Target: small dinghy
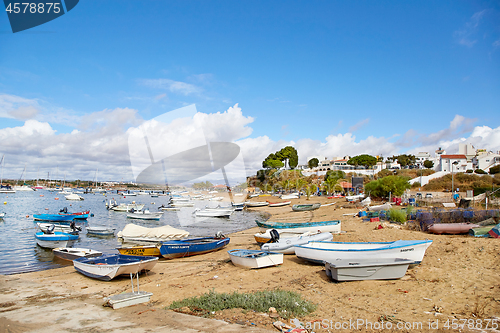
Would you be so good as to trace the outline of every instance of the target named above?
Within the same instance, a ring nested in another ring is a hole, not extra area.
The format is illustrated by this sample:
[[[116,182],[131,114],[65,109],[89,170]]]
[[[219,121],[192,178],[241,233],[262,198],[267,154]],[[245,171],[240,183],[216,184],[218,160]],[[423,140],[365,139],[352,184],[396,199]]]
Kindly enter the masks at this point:
[[[292,201],[276,202],[272,202],[266,201],[270,204],[267,205],[270,207],[279,207],[289,205],[291,202]]]
[[[108,254],[93,258],[81,258],[73,260],[74,268],[80,273],[89,277],[101,280],[108,281],[122,274],[134,274],[144,270],[147,271],[152,269],[156,264],[159,258],[158,257],[138,256],[131,256],[119,254]]]
[[[135,212],[137,211],[131,211],[131,212],[127,214],[127,218],[141,219],[146,220],[160,220],[163,214],[163,212],[151,212],[148,210],[143,210],[145,211],[141,211]]]
[[[233,209],[222,209],[210,208],[202,209],[196,208],[193,213],[198,217],[220,217],[229,218],[232,213],[233,213]]]
[[[333,239],[333,235],[329,232],[317,233],[310,233],[310,232],[298,235],[291,237],[286,237],[282,238],[276,229],[270,230],[271,237],[270,241],[266,243],[261,246],[261,250],[266,251],[277,252],[285,254],[295,254],[295,246],[300,245],[306,244],[311,241],[330,241]]]
[[[471,229],[480,227],[479,225],[470,223],[437,223],[432,225],[428,228],[429,233],[430,232],[436,234],[463,234],[468,233]]]
[[[281,230],[286,229],[291,232],[294,232],[299,234],[311,231],[311,232],[315,232],[319,231],[323,232],[340,233],[341,231],[341,224],[340,220],[330,220],[332,221],[310,222],[297,222],[299,223],[291,222],[273,222],[269,221],[265,222],[256,221],[257,225],[262,228],[271,229],[277,229]]]
[[[160,249],[159,248],[159,244],[134,245],[127,246],[122,244],[121,248],[117,248],[120,254],[135,256],[148,256],[161,257]]]
[[[283,263],[283,253],[272,252],[257,250],[236,249],[228,251],[231,260],[234,265],[240,267],[253,269],[254,268],[260,268],[279,265]]]
[[[413,260],[394,258],[389,258],[385,259],[335,260],[337,261],[331,263],[329,262],[325,263],[326,275],[335,281],[348,281],[371,280],[399,279],[405,275],[409,265],[413,264]]]
[[[46,232],[36,232],[35,235],[36,241],[39,246],[45,248],[52,248],[50,249],[68,247],[72,245],[79,237],[78,233],[76,235],[68,233],[60,232],[44,233]]]
[[[64,222],[71,222],[74,218],[74,216],[72,215],[49,214],[48,214],[34,214],[33,216],[34,220],[39,221],[45,221]]]
[[[180,207],[176,207],[169,205],[165,206],[163,205],[157,208],[160,210],[167,211],[180,211],[181,208]]]
[[[185,257],[207,253],[215,251],[224,248],[230,241],[230,239],[221,235],[220,236],[189,239],[174,240],[161,243],[159,246],[160,252],[163,257],[169,259]]]
[[[80,248],[56,248],[52,250],[55,257],[66,260],[72,260],[84,257],[87,258],[93,257],[97,257],[102,255],[102,252],[90,249]]]
[[[110,236],[114,235],[115,229],[115,228],[106,227],[102,226],[95,226],[93,227],[86,227],[86,230],[88,235],[101,236]]]
[[[266,201],[262,202],[245,202],[245,206],[248,208],[257,207],[268,206],[268,202],[264,202]]]
[[[318,209],[322,206],[321,205],[320,203],[315,203],[311,204],[300,204],[292,205],[292,210],[295,211],[310,211]]]
[[[351,260],[372,259],[402,258],[412,260],[415,264],[419,264],[422,260],[425,254],[426,249],[431,245],[432,240],[400,240],[392,242],[327,242],[323,241],[317,242],[310,242],[303,245],[299,245],[295,247],[295,252],[298,257],[315,263],[334,262],[339,259]]]

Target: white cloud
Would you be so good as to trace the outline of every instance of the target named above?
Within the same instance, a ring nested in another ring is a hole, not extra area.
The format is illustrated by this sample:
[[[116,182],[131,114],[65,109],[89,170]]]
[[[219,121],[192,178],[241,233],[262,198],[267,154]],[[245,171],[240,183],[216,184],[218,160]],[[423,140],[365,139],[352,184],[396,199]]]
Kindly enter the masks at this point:
[[[33,117],[39,113],[40,107],[37,99],[28,99],[13,95],[4,94],[0,94],[0,117],[17,119],[18,120],[25,120]]]
[[[170,79],[140,79],[139,83],[146,86],[157,89],[166,90],[176,94],[180,94],[186,96],[194,94],[198,94],[201,93],[202,89],[195,85],[188,83],[179,81],[175,81]]]

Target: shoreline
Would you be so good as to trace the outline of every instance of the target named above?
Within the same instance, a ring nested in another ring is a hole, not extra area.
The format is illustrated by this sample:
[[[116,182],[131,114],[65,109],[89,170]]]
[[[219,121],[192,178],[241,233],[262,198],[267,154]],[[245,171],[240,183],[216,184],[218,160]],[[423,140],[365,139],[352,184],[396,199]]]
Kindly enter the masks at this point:
[[[334,283],[327,279],[323,265],[312,265],[292,255],[285,255],[283,265],[255,270],[247,270],[236,267],[230,262],[227,251],[236,248],[258,249],[253,236],[260,229],[256,227],[231,234],[230,244],[220,251],[197,256],[170,260],[160,260],[151,272],[140,276],[140,289],[153,293],[150,303],[117,310],[100,307],[103,297],[130,290],[130,278],[123,277],[107,282],[91,279],[77,273],[72,266],[42,271],[2,276],[0,285],[4,295],[0,310],[0,328],[5,328],[6,322],[18,327],[7,332],[23,332],[36,331],[36,323],[51,321],[45,316],[25,316],[35,311],[34,307],[47,303],[48,307],[60,305],[53,317],[70,316],[72,311],[63,310],[67,301],[77,308],[77,312],[89,313],[84,307],[89,307],[104,318],[109,316],[132,322],[138,327],[161,329],[166,323],[156,316],[159,312],[185,316],[165,309],[172,301],[203,294],[212,290],[219,292],[247,292],[278,288],[296,291],[306,299],[319,305],[316,311],[300,320],[304,323],[325,321],[322,327],[316,326],[316,332],[327,332],[336,323],[361,320],[375,324],[382,317],[394,322],[423,323],[422,331],[430,330],[426,325],[439,321],[439,330],[447,319],[497,318],[500,326],[500,281],[497,276],[500,265],[500,244],[497,239],[472,237],[457,235],[436,235],[398,228],[390,223],[383,229],[375,229],[380,223],[364,222],[358,217],[344,215],[359,212],[358,208],[342,208],[353,206],[340,199],[328,199],[324,197],[312,197],[309,201],[303,198],[293,199],[292,203],[338,203],[310,212],[300,213],[292,212],[290,206],[253,208],[251,210],[270,213],[273,219],[311,218],[316,221],[340,219],[345,233],[334,235],[333,241],[384,241],[429,239],[433,240],[421,264],[409,270],[403,278],[398,280],[374,280]],[[274,319],[265,314],[233,309],[214,314],[212,318],[238,325],[234,332],[242,331],[241,323],[248,329],[260,329],[278,332],[271,324],[277,320],[290,324],[289,319]],[[82,331],[94,329],[98,319],[86,321],[82,319],[73,328]],[[257,197],[251,201],[263,201],[268,198]],[[194,317],[188,321],[196,322],[204,318]],[[178,329],[184,329],[171,319]]]

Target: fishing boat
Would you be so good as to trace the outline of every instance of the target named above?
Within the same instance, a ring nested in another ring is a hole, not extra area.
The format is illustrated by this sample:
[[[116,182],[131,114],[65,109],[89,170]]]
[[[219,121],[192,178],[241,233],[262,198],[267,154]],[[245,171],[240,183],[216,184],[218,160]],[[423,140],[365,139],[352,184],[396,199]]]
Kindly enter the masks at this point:
[[[84,199],[83,197],[75,193],[70,193],[72,194],[69,194],[65,196],[66,200],[77,201],[83,201]]]
[[[254,268],[262,268],[271,266],[275,266],[279,265],[283,263],[283,253],[271,252],[258,250],[236,249],[227,251],[231,260],[234,265],[240,267],[253,269]]]
[[[233,211],[232,209],[211,209],[205,208],[207,209],[202,209],[196,208],[193,213],[194,213],[196,217],[222,217],[229,218]]]
[[[75,218],[73,219],[86,219],[90,216],[90,212],[89,210],[80,212],[76,212],[72,213],[68,212],[68,211],[67,207],[64,207],[64,208],[60,210],[59,215],[63,215],[67,216],[71,215]]]
[[[180,211],[181,208],[180,207],[176,207],[169,205],[165,206],[163,205],[157,208],[160,210],[167,211]]]
[[[126,246],[122,245],[121,247],[117,248],[120,254],[136,256],[148,256],[161,257],[161,255],[159,247],[159,242],[158,244],[134,245]]]
[[[5,212],[1,212],[3,213],[0,213],[0,219],[3,219],[5,217],[6,213]]]
[[[161,227],[153,228],[149,228],[140,226],[130,223],[125,226],[123,230],[118,232],[117,237],[121,238],[124,242],[153,242],[155,243],[162,242],[174,239],[180,239],[188,237],[189,232],[166,225]]]
[[[268,202],[268,206],[271,207],[279,207],[288,205],[292,202],[291,201],[275,202],[266,201]]]
[[[255,201],[257,202],[245,202],[245,205],[247,208],[256,207],[268,206],[269,204],[269,203],[265,201],[261,202]]]
[[[207,253],[221,249],[229,243],[230,238],[223,236],[219,237],[208,237],[188,239],[175,240],[164,242],[159,245],[160,252],[163,257],[168,259],[185,257]]]
[[[59,223],[44,222],[40,222],[36,224],[40,230],[45,233],[49,233],[53,231],[57,231],[67,233],[73,233],[77,231],[79,231],[80,227],[76,228],[75,224]]]
[[[55,257],[66,260],[72,260],[84,257],[86,258],[97,257],[102,255],[102,252],[90,249],[80,248],[56,248],[52,250]]]
[[[177,207],[194,207],[194,202],[190,201],[171,201],[170,204],[170,206]]]
[[[231,204],[234,209],[234,211],[242,211],[244,209],[245,205],[244,201],[243,203],[234,203],[232,202]]]
[[[480,227],[479,225],[470,223],[437,223],[432,225],[428,228],[429,233],[430,232],[436,234],[462,234],[469,233],[469,230]]]
[[[283,239],[276,229],[270,231],[275,236],[271,238],[270,242],[265,243],[261,246],[261,250],[266,251],[277,252],[285,254],[295,254],[295,246],[300,245],[306,244],[312,241],[330,241],[333,239],[333,235],[329,232],[311,233],[306,233],[298,235],[291,237],[283,237]]]
[[[120,212],[129,212],[133,209],[135,211],[141,211],[144,207],[146,205],[142,204],[137,204],[133,203],[131,204],[119,203],[121,204],[117,205],[112,204],[109,209]]]
[[[271,221],[264,222],[256,221],[257,225],[262,228],[271,229],[287,229],[287,231],[295,233],[303,233],[311,231],[314,232],[320,231],[322,232],[341,233],[341,224],[340,220],[330,220],[332,221],[310,222],[269,222]]]
[[[141,211],[131,211],[131,212],[127,214],[127,218],[139,219],[146,220],[160,220],[163,214],[163,212],[150,212],[148,209]]]
[[[414,263],[413,260],[397,258],[386,258],[384,259],[370,259],[336,260],[334,263],[326,262],[325,267],[326,275],[335,281],[347,281],[370,280],[375,280],[398,279],[404,276],[409,266]]]
[[[74,218],[74,216],[72,215],[49,214],[48,214],[34,214],[33,216],[34,220],[41,221],[45,221],[64,222],[71,222]]]
[[[114,235],[115,229],[115,228],[106,227],[102,226],[95,226],[93,227],[86,227],[86,230],[88,235],[103,236],[110,236]]]
[[[147,271],[152,269],[156,264],[159,258],[158,257],[140,256],[131,256],[119,254],[108,254],[93,258],[81,258],[73,260],[74,268],[80,273],[89,277],[101,280],[108,281],[122,274],[134,274],[144,270]]]
[[[318,242],[310,242],[307,244],[295,246],[295,252],[298,257],[313,262],[319,263],[330,262],[334,262],[338,259],[353,260],[383,258],[400,258],[413,260],[415,264],[419,264],[422,260],[425,254],[426,249],[430,246],[433,240],[399,240],[392,242],[326,242],[322,241]]]
[[[310,211],[315,210],[321,207],[321,204],[319,203],[315,203],[311,204],[300,204],[292,205],[292,210],[295,211]]]
[[[35,236],[37,244],[41,247],[48,248],[61,248],[68,247],[74,243],[79,237],[79,235],[69,234],[71,233],[56,232],[50,233],[40,232],[36,232]]]

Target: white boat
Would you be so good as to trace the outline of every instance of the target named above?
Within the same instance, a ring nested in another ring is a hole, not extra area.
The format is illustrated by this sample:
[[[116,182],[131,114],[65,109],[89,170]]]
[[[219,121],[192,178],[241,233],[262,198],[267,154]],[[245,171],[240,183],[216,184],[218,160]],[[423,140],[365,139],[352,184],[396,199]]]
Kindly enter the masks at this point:
[[[234,249],[235,250],[229,250],[228,253],[233,264],[240,267],[247,268],[260,268],[279,265],[283,263],[283,254],[275,252],[270,252],[258,250]]]
[[[65,196],[66,200],[81,201],[85,199],[81,196],[77,194],[73,193],[70,194]]]
[[[4,212],[0,213],[0,219],[4,218],[6,214],[7,213]]]
[[[68,195],[73,194],[71,191],[64,190],[59,192],[57,193],[59,194]]]
[[[20,185],[22,186],[15,186],[14,185],[13,190],[21,192],[24,191],[35,191],[30,186],[24,185]]]
[[[367,206],[367,210],[370,211],[377,211],[386,210],[390,210],[392,206],[388,203],[385,204],[372,206]]]
[[[357,195],[347,196],[345,197],[348,202],[354,202],[352,201],[362,200],[365,196],[364,194],[361,194]]]
[[[192,202],[179,201],[175,201],[170,203],[170,205],[174,207],[194,207],[194,203]]]
[[[221,201],[225,198],[221,196],[217,196],[219,197],[214,197],[209,199],[209,201]]]
[[[318,263],[330,262],[334,262],[339,259],[346,260],[354,260],[382,258],[400,258],[413,260],[415,264],[419,264],[422,260],[425,254],[426,249],[430,246],[433,240],[400,240],[392,242],[311,242],[307,244],[295,246],[295,252],[297,257]]]
[[[73,260],[74,267],[80,273],[89,277],[101,280],[108,281],[119,275],[132,273],[133,274],[137,273],[143,270],[151,270],[157,262],[159,258],[157,257],[150,257],[132,256],[117,254],[109,254],[93,258],[81,258]]]
[[[69,247],[74,244],[74,243],[80,236],[67,233],[59,232],[54,232],[50,234],[42,232],[36,232],[35,236],[37,244],[41,247],[48,248],[58,248]]]
[[[116,206],[113,206],[109,209],[116,211],[130,212],[132,209],[136,211],[141,211],[144,207],[146,205],[142,204],[136,204],[134,203],[130,204],[120,203],[120,204]]]
[[[387,258],[385,259],[371,259],[349,260],[337,260],[331,263],[329,262],[325,263],[325,267],[326,275],[335,281],[345,281],[398,279],[405,275],[409,265],[414,264],[413,260],[394,258]]]
[[[87,234],[92,235],[105,236],[109,236],[114,235],[115,229],[115,228],[106,227],[102,226],[95,226],[93,227],[86,227]]]
[[[283,200],[296,199],[300,198],[299,197],[299,193],[293,193],[289,194],[284,194],[279,197]]]
[[[269,203],[264,201],[265,202],[245,202],[245,206],[248,207],[257,207],[268,206]]]
[[[178,211],[182,208],[179,207],[176,207],[168,205],[169,206],[163,206],[163,205],[157,208],[164,211]]]
[[[146,220],[160,220],[163,214],[163,212],[150,212],[148,209],[141,211],[137,211],[132,212],[132,211],[127,214],[127,218],[141,219]]]
[[[47,223],[43,222],[41,223],[37,223],[37,225],[41,231],[45,232],[45,231],[49,230],[67,233],[69,233],[74,231],[70,224],[51,223]]]
[[[292,201],[276,202],[269,202],[268,200],[269,205],[267,206],[272,207],[279,207],[289,205],[291,202]]]
[[[188,237],[189,232],[179,229],[177,229],[167,225],[165,226],[154,228],[149,228],[140,226],[130,223],[125,226],[123,230],[118,232],[117,237],[121,238],[124,242],[153,242],[157,243],[175,239],[180,239]]]
[[[97,257],[102,255],[102,252],[90,249],[80,248],[56,248],[52,250],[54,255],[55,256],[61,259],[68,260],[72,260],[84,257],[88,258],[91,257]]]
[[[198,217],[231,217],[229,216],[233,213],[233,209],[206,209],[200,210],[202,209],[196,208],[193,213]]]
[[[329,232],[311,233],[305,233],[297,236],[297,235],[290,237],[283,237],[274,229],[276,233],[270,231],[279,237],[273,237],[271,242],[264,243],[261,247],[261,250],[266,251],[277,252],[285,254],[295,254],[295,246],[300,245],[306,244],[312,241],[330,241],[333,239],[333,235]]]
[[[272,221],[262,222],[256,221],[257,225],[262,228],[269,229],[278,229],[282,232],[286,232],[290,233],[301,234],[308,232],[322,232],[341,233],[341,220],[333,220],[331,221],[309,222],[270,222]]]

